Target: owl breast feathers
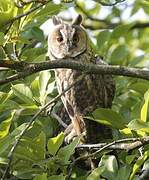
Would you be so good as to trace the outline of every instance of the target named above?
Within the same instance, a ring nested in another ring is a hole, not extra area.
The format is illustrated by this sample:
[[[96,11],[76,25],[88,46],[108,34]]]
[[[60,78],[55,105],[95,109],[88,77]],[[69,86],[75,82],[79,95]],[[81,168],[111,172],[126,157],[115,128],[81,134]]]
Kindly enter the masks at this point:
[[[74,86],[61,97],[62,101],[67,112],[72,122],[72,123],[65,131],[67,135],[66,140],[70,141],[74,136],[79,135],[83,132],[86,131],[87,142],[91,142],[99,141],[99,137],[98,138],[94,137],[95,131],[97,131],[97,126],[99,130],[103,131],[103,125],[99,124],[95,122],[83,119],[83,117],[90,114],[99,107],[106,108],[110,108],[112,105],[112,101],[114,97],[115,91],[115,84],[111,75],[86,74],[78,84]],[[67,24],[62,21],[58,17],[54,16],[52,20],[53,20],[54,27],[53,31],[49,34],[48,41],[48,51],[50,60],[59,60],[64,59],[67,61],[73,60],[78,62],[87,63],[91,63],[99,65],[102,64],[106,64],[100,58],[95,56],[92,52],[89,42],[87,34],[81,24],[83,18],[79,15],[71,24]],[[69,86],[77,80],[84,72],[70,69],[56,69],[55,72],[56,79],[58,91],[60,93]],[[104,128],[107,130],[107,127]],[[109,131],[108,134],[109,137]]]

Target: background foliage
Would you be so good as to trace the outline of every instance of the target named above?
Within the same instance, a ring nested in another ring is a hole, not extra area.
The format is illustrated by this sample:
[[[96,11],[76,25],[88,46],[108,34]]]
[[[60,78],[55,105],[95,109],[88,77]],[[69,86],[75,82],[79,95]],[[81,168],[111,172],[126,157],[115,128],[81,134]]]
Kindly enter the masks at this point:
[[[104,0],[100,1],[82,0],[63,0],[57,4],[56,1],[28,0],[18,0],[14,1],[10,0],[0,0],[0,59],[5,60],[35,62],[46,61],[47,47],[47,38],[46,33],[52,28],[51,24],[47,25],[41,25],[53,15],[60,13],[63,19],[69,22],[76,13],[81,13],[84,18],[83,24],[92,40],[91,44],[96,54],[102,56],[104,60],[113,65],[122,65],[130,67],[149,68],[149,23],[148,19],[149,15],[149,2],[146,0],[120,1]],[[10,173],[6,175],[8,179],[61,180],[65,179],[68,174],[71,161],[71,156],[80,139],[76,138],[70,145],[62,146],[64,135],[62,132],[56,136],[53,136],[58,126],[57,120],[52,116],[42,113],[31,126],[22,138],[14,153],[10,168]],[[22,130],[36,112],[49,101],[54,98],[57,94],[53,71],[43,71],[22,79],[17,80],[11,83],[0,86],[0,177],[2,177],[8,162],[8,155],[12,146]],[[143,137],[149,135],[149,118],[148,114],[149,92],[149,82],[141,79],[121,77],[115,77],[117,89],[115,98],[113,103],[112,110],[106,109],[98,109],[93,113],[96,120],[101,123],[109,125],[113,130],[113,140],[129,137]],[[120,151],[117,157],[103,153],[100,160],[99,167],[91,171],[86,170],[79,167],[74,167],[71,178],[92,180],[97,179],[101,176],[110,180],[119,180],[136,179],[149,169],[149,155],[148,144],[141,150],[136,149],[130,152]],[[14,74],[14,71],[6,68],[0,68],[0,79],[3,79]],[[59,101],[52,111],[57,113],[57,107],[60,103]]]

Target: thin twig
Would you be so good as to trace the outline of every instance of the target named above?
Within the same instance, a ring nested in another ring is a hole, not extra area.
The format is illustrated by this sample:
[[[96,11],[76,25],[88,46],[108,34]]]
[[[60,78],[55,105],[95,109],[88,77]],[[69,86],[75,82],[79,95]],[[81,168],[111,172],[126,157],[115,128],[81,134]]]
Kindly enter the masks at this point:
[[[64,122],[62,120],[56,113],[52,112],[51,112],[51,114],[59,123],[60,124],[65,128],[66,128],[69,126]]]
[[[16,148],[20,141],[20,140],[23,136],[27,130],[32,124],[35,120],[40,114],[42,112],[49,106],[59,100],[59,98],[63,95],[68,91],[79,82],[80,82],[85,75],[84,73],[83,75],[79,76],[79,78],[67,88],[60,94],[58,95],[45,105],[34,115],[26,125],[24,129],[23,129],[18,137],[14,143],[8,155],[8,163],[5,170],[2,178],[0,179],[3,180],[6,178],[6,177],[9,171],[13,156],[14,153]]]
[[[16,43],[13,43],[13,49],[14,59],[18,61],[19,59],[18,53],[17,50]]]
[[[123,2],[127,0],[115,0],[115,2],[113,3],[107,3],[103,1],[99,0],[93,0],[95,1],[103,6],[114,6],[118,4],[118,3],[122,3]]]

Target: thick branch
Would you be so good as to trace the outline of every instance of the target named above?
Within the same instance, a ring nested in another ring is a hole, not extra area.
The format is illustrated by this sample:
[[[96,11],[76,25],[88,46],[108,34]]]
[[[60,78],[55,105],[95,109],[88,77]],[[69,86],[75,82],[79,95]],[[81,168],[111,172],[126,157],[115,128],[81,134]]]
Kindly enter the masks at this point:
[[[49,61],[38,63],[33,63],[17,62],[5,61],[0,60],[0,67],[6,67],[14,70],[21,71],[16,74],[6,78],[0,80],[0,85],[8,83],[21,78],[24,78],[32,74],[43,70],[60,68],[64,68],[73,69],[86,72],[88,73],[99,74],[105,74],[118,75],[132,77],[139,78],[147,80],[149,80],[149,70],[147,69],[143,69],[126,67],[117,65],[116,66],[108,65],[104,65],[86,64],[81,63],[67,59],[68,60],[62,59],[64,60]]]

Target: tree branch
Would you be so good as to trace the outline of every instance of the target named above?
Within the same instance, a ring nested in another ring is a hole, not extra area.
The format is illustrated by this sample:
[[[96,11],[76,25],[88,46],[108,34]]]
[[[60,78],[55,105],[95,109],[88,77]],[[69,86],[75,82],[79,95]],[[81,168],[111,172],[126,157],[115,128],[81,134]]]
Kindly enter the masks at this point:
[[[112,142],[112,145],[108,146],[107,150],[108,149],[113,150],[124,150],[128,151],[133,150],[142,146],[145,144],[149,143],[149,136],[147,136],[143,138],[130,138],[122,139],[115,141],[114,140],[114,145]],[[96,149],[94,150],[102,148],[108,144],[106,143],[100,143],[98,144],[82,144],[77,146],[77,148],[90,149]]]
[[[92,63],[86,64],[77,62],[70,59],[65,60],[64,58],[63,60],[49,61],[38,63],[30,63],[22,62],[6,61],[0,60],[0,67],[6,67],[15,70],[20,71],[22,72],[17,72],[17,73],[9,77],[0,80],[0,85],[8,83],[21,78],[24,78],[34,73],[39,72],[44,70],[62,68],[74,69],[76,70],[83,71],[88,73],[99,74],[107,74],[124,76],[138,78],[149,80],[149,69],[145,69],[133,68],[116,65],[104,65],[90,64]]]
[[[93,15],[88,14],[88,12],[84,9],[76,2],[76,7],[88,18],[86,19],[90,19],[91,20],[91,24],[86,24],[84,20],[83,27],[84,25],[84,27],[92,30],[105,29],[113,29],[120,25],[124,24],[122,23],[113,23],[106,19],[101,19],[91,16]],[[136,29],[148,28],[149,26],[149,22],[142,22],[136,21],[132,27],[131,26],[131,30]],[[93,21],[96,22],[96,25],[92,25],[94,24]]]
[[[109,23],[101,19],[97,20],[93,20],[99,23],[99,25],[96,24],[95,26],[86,24],[87,23],[83,23],[83,27],[87,29],[94,30],[109,29],[113,29],[120,25],[124,25],[121,23],[110,23],[109,21]],[[138,29],[149,28],[149,22],[137,22],[129,29],[131,30]],[[94,19],[93,17],[92,19]]]
[[[119,3],[121,3],[125,1],[127,0],[115,0],[115,2],[111,3],[107,3],[103,0],[93,0],[95,1],[103,6],[114,6]]]
[[[144,145],[145,145],[149,143],[149,136],[145,136],[147,137],[139,138],[129,138],[117,140],[109,143],[102,143],[89,145],[85,144],[79,145],[75,148],[87,148],[91,149],[98,148],[98,150],[92,153],[87,155],[81,156],[74,160],[70,165],[68,173],[67,180],[69,180],[71,176],[73,168],[78,161],[83,160],[90,158],[95,158],[96,155],[102,152],[107,149],[109,149],[116,150],[116,149],[120,150],[124,150],[128,151],[136,149],[142,147]]]
[[[121,144],[118,146],[116,147],[120,147],[118,148],[122,150],[126,150],[128,151],[133,150],[137,148],[139,148],[144,145],[149,143],[149,136],[145,136],[147,137],[139,138],[133,138],[121,139],[116,141],[110,142],[112,143],[107,143],[102,147],[96,151],[88,155],[83,156],[76,159],[76,161],[80,160],[81,159],[86,159],[91,157],[93,158],[98,154],[102,152],[104,150],[109,148],[114,145],[116,145],[120,143],[123,143],[124,147],[122,149],[122,144]],[[124,145],[124,142],[128,142],[126,143]],[[129,142],[131,143],[128,143]]]

